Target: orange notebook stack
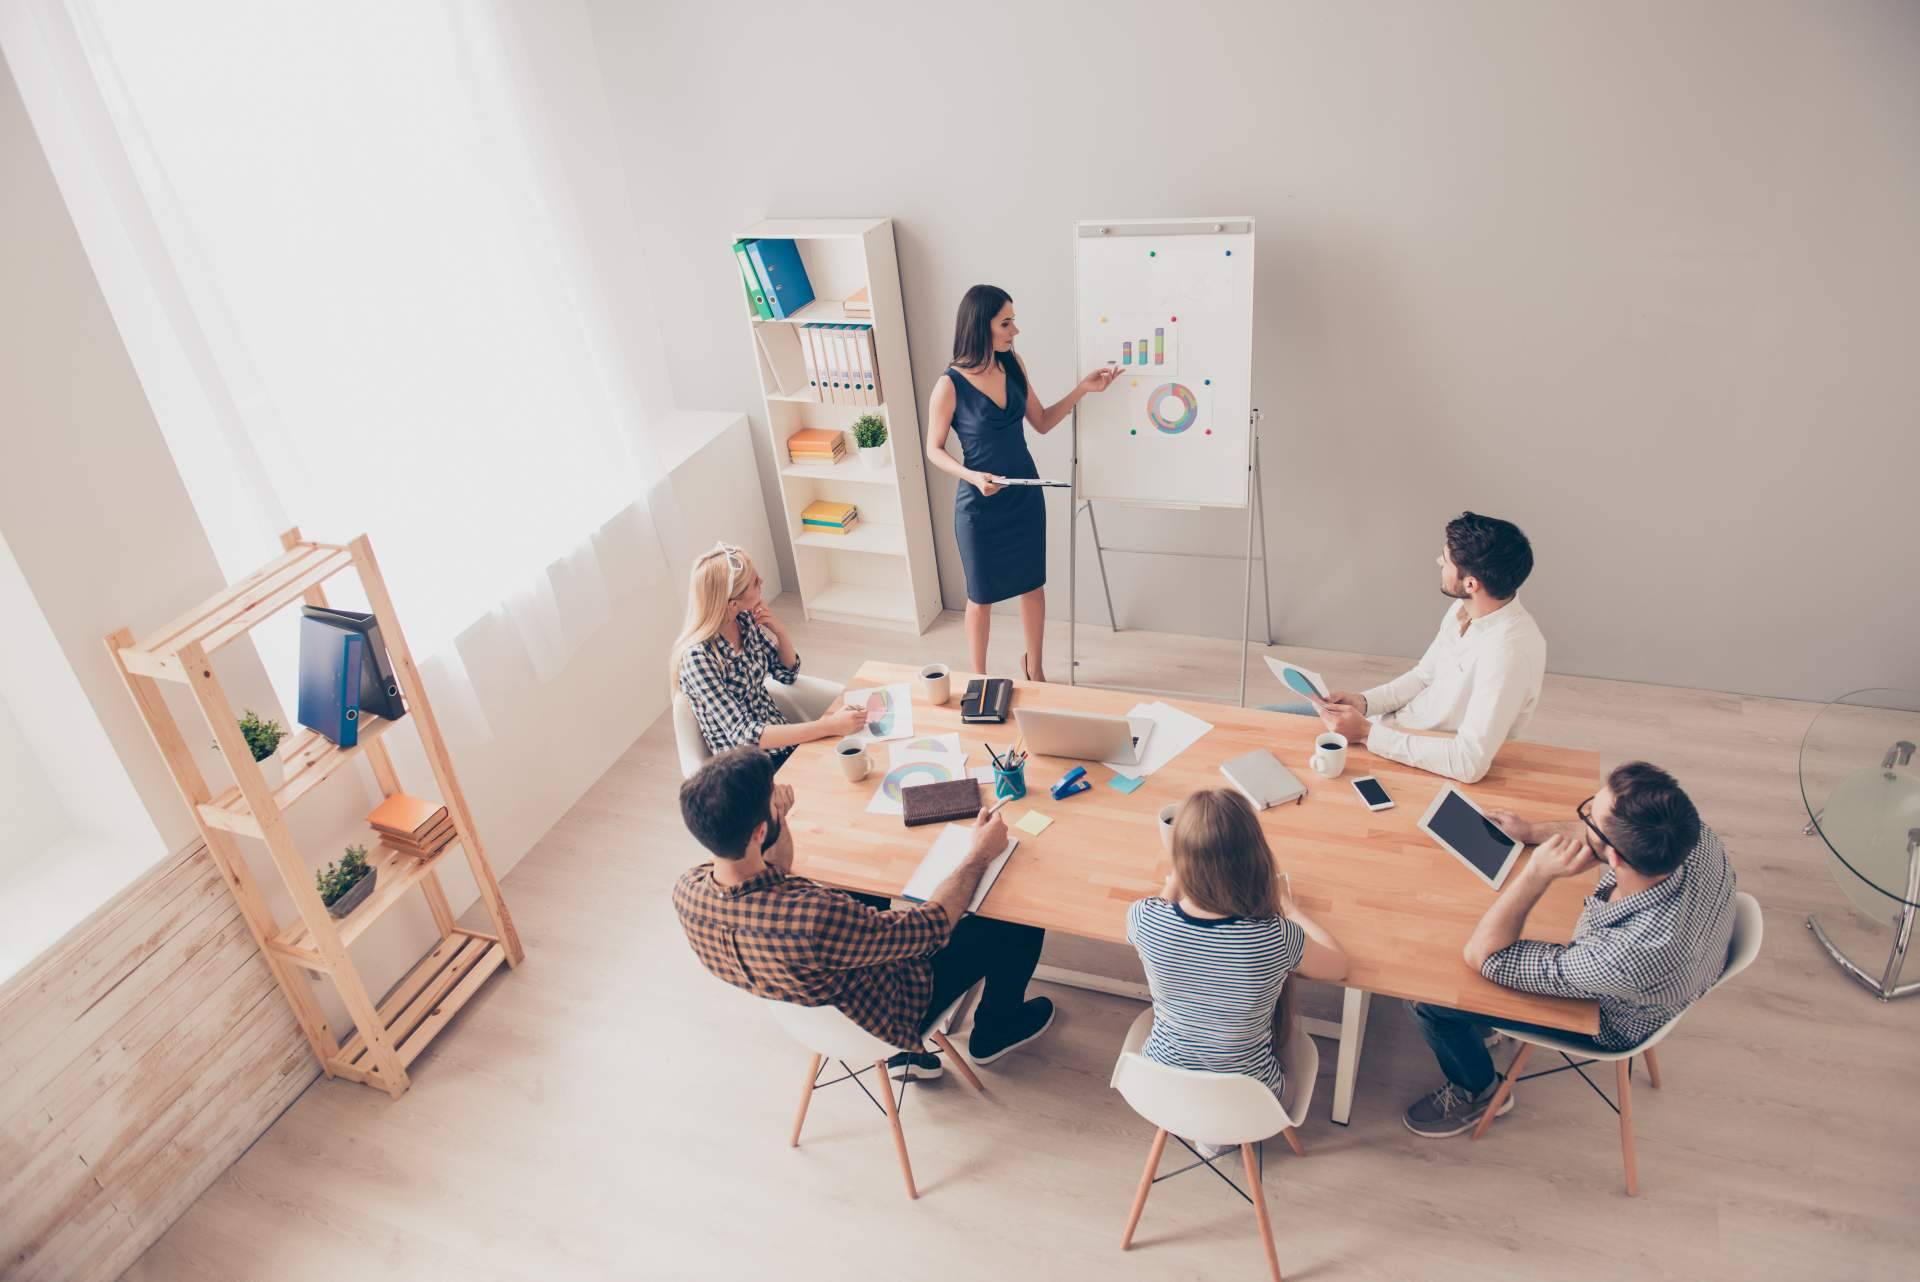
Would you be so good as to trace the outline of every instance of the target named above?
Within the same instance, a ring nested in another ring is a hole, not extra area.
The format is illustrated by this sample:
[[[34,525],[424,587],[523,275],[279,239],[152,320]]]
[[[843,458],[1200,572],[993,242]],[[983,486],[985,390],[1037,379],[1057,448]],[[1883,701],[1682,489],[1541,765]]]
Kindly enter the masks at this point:
[[[813,462],[836,464],[843,458],[845,449],[843,433],[837,430],[810,428],[797,431],[788,438],[787,445],[790,463]]]
[[[423,858],[431,858],[447,846],[456,836],[451,815],[445,807],[407,794],[394,794],[368,815],[368,822],[382,837],[387,845],[400,852]]]

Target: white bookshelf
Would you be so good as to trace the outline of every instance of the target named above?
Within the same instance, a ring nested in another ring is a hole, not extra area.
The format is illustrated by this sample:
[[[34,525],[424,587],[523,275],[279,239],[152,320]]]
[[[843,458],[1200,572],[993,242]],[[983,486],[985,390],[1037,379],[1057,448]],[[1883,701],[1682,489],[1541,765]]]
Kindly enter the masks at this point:
[[[762,221],[732,239],[792,239],[796,244],[817,298],[789,319],[761,320],[737,283],[764,402],[763,420],[780,479],[782,509],[778,516],[792,547],[802,605],[808,619],[871,624],[923,633],[941,609],[917,406],[908,353],[904,313],[891,220],[883,219],[786,219]],[[808,390],[797,326],[810,322],[861,322],[873,326],[882,405],[822,404]],[[838,430],[845,435],[845,457],[837,464],[790,462],[786,439],[805,427]],[[868,412],[880,416],[888,425],[890,458],[885,468],[870,468],[859,457],[850,430],[855,420]],[[800,513],[819,499],[852,503],[860,509],[860,523],[844,536],[804,529]],[[872,316],[848,316],[843,300],[863,287],[869,291]]]

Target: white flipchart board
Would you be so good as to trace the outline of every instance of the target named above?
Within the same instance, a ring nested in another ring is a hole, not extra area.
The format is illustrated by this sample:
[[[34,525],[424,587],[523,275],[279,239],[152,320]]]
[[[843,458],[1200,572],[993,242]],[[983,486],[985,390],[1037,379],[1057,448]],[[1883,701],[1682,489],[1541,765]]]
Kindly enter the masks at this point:
[[[1122,372],[1109,390],[1083,398],[1076,412],[1079,499],[1236,508],[1247,506],[1252,445],[1250,420],[1255,221],[1250,217],[1091,221],[1076,224],[1076,307],[1080,373],[1112,363]]]

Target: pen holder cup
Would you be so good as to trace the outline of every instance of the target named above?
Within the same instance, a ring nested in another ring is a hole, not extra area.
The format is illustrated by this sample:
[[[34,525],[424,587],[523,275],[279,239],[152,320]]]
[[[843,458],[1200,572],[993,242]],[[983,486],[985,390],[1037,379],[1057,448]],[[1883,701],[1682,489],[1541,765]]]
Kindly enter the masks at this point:
[[[1009,769],[994,767],[994,796],[996,800],[1011,798],[1022,798],[1028,793],[1025,777],[1025,762],[1021,763]]]

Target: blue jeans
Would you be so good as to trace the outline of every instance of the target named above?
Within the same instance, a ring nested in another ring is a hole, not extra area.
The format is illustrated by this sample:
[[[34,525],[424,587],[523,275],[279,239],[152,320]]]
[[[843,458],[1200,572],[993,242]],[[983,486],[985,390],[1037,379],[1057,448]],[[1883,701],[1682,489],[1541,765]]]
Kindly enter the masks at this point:
[[[1262,705],[1262,710],[1279,713],[1306,716],[1318,716],[1312,704],[1304,700],[1299,700],[1292,702]]]
[[[1601,1049],[1594,1039],[1564,1030],[1514,1021],[1493,1021],[1483,1014],[1409,1001],[1408,1005],[1449,1082],[1478,1095],[1493,1083],[1498,1075],[1484,1040],[1490,1029],[1512,1032],[1538,1032],[1576,1043],[1596,1051]]]

